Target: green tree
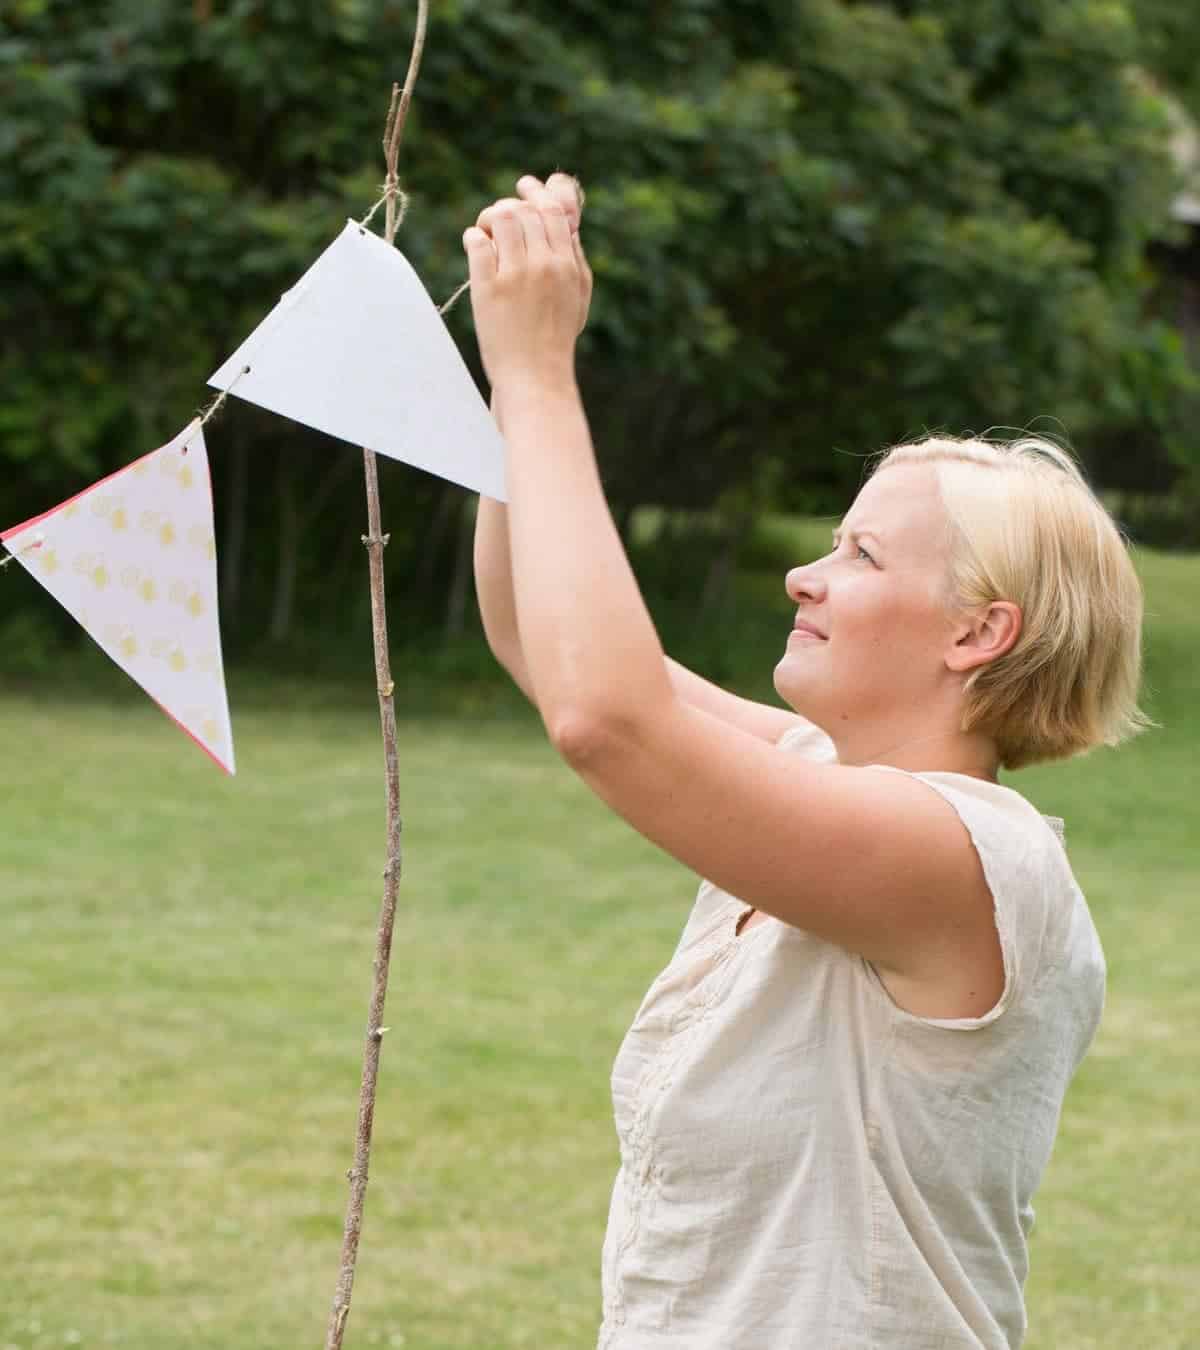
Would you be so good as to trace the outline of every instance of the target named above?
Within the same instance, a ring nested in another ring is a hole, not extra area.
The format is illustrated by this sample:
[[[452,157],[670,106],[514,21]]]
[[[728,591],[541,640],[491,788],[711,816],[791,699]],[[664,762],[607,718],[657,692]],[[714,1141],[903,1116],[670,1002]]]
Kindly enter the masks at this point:
[[[674,0],[444,0],[436,5],[400,168],[412,202],[398,241],[437,297],[462,280],[461,228],[523,172],[571,168],[589,189],[585,234],[598,288],[580,365],[610,497],[622,522],[635,503],[721,508],[729,549],[763,502],[833,509],[858,474],[859,455],[930,426],[977,429],[1056,416],[1083,448],[1116,423],[1158,444],[1186,369],[1174,330],[1144,313],[1146,242],[1163,230],[1171,187],[1161,106],[1131,74],[1141,48],[1129,8],[1115,0]],[[416,6],[408,0],[192,0],[0,0],[0,455],[6,471],[6,517],[16,520],[167,438],[205,398],[204,378],[379,188],[379,136],[389,85],[405,68]],[[365,624],[365,600],[344,598],[358,561],[359,488],[339,446],[236,404],[211,430],[228,627],[286,633],[294,616],[327,639]],[[390,569],[417,626],[462,605],[450,576],[461,563],[465,494],[411,470],[384,469]],[[473,355],[467,304],[449,322]]]
[[[1193,6],[1172,0],[1131,0],[1131,7],[1136,15],[1141,60],[1178,96],[1195,118],[1200,119],[1200,17]]]

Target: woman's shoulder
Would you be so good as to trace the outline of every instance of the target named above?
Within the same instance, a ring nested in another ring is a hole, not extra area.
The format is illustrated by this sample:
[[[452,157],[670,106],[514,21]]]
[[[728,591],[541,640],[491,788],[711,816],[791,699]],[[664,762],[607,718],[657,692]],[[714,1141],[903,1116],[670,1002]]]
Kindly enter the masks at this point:
[[[1047,843],[1052,840],[1065,849],[1065,821],[1060,817],[1043,813],[1022,793],[1006,784],[961,773],[944,771],[919,771],[911,775],[929,783],[945,797],[955,797],[970,803],[980,811],[983,819],[992,821],[993,827],[1006,834],[1016,831]]]
[[[952,773],[920,774],[955,806],[970,834],[1000,909],[1008,908],[1029,934],[1040,935],[1044,963],[1056,967],[1084,961],[1104,973],[1103,953],[1093,919],[1067,853],[1065,823],[1062,818],[1042,812],[1022,793],[1008,785]]]
[[[1066,852],[1064,823],[1060,817],[1044,814],[1020,792],[1007,785],[954,772],[926,771],[911,773],[940,794],[957,813],[977,853],[992,897],[1006,973],[1005,991],[999,1004],[985,1017],[970,1025],[986,1025],[1013,1003],[1023,1003],[1036,990],[1072,1008],[1081,1027],[1080,1056],[1094,1033],[1104,999],[1105,962],[1100,940]],[[1056,972],[1065,972],[1065,979],[1047,981]]]
[[[955,811],[970,838],[998,907],[1007,902],[1024,910],[1026,924],[1036,915],[1049,924],[1054,913],[1065,911],[1082,898],[1066,852],[1065,822],[1059,817],[1043,814],[1026,796],[1008,785],[955,772],[896,770],[927,784]]]

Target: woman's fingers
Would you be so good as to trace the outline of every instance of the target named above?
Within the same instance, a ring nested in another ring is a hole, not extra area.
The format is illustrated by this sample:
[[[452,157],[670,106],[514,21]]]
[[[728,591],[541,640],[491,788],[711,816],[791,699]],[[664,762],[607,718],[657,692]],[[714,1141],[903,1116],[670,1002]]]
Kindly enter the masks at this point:
[[[545,190],[545,185],[537,176],[527,174],[517,180],[516,187],[518,194],[522,199],[529,200],[536,193]]]
[[[517,213],[524,235],[527,257],[530,263],[540,263],[558,259],[570,266],[574,265],[573,236],[566,215],[561,206],[548,192],[541,192]]]
[[[489,235],[493,235],[493,224],[498,215],[502,213],[512,213],[523,204],[519,198],[502,198],[480,212],[475,225]]]
[[[542,187],[529,200],[501,199],[480,213],[476,226],[495,241],[500,271],[528,260],[539,259],[553,253],[569,257],[578,253],[573,249],[571,226],[559,200]]]
[[[542,193],[549,193],[551,198],[558,202],[565,214],[571,231],[579,230],[582,210],[582,202],[575,178],[557,171],[544,183],[533,175],[526,175],[517,181],[517,191],[524,200],[534,200]]]
[[[570,175],[556,171],[547,181],[547,187],[562,203],[569,217],[578,225],[582,215],[585,200],[583,190],[577,179]]]
[[[547,241],[553,254],[572,258],[579,288],[580,306],[579,332],[585,327],[593,286],[593,277],[583,249],[579,231],[579,224],[584,198],[583,190],[577,179],[567,174],[555,172],[544,184],[533,175],[526,175],[517,181],[517,189],[523,199],[540,210]],[[527,256],[533,260],[539,253],[527,250]]]
[[[518,198],[503,198],[481,212],[476,224],[490,233],[490,215],[501,208],[515,206],[519,200],[532,201],[540,194],[547,193],[558,203],[566,215],[572,230],[577,230],[580,224],[584,198],[582,189],[574,177],[557,171],[544,183],[534,175],[524,175],[517,183]]]
[[[526,233],[519,217],[526,209],[523,203],[511,203],[501,202],[484,215],[489,217],[492,238],[495,243],[499,272],[503,273],[523,264],[527,257]],[[486,230],[487,226],[480,226]]]
[[[544,190],[534,196],[531,203],[537,210],[545,237],[551,251],[565,258],[571,257],[573,253],[572,240],[579,237],[573,234],[571,225],[567,214],[558,198],[548,190]]]
[[[583,250],[581,239],[578,234],[574,234],[571,241],[577,266],[586,296],[590,299],[592,283],[592,273]]]
[[[496,270],[500,274],[529,262],[542,261],[553,256],[572,260],[581,277],[590,279],[577,232],[582,196],[575,179],[566,174],[554,173],[545,185],[533,175],[525,175],[516,183],[520,198],[502,198],[479,213],[475,228],[491,239],[495,247]]]
[[[463,243],[468,259],[470,279],[473,291],[477,296],[481,287],[495,280],[497,269],[497,254],[492,240],[478,225],[467,229],[463,236]]]

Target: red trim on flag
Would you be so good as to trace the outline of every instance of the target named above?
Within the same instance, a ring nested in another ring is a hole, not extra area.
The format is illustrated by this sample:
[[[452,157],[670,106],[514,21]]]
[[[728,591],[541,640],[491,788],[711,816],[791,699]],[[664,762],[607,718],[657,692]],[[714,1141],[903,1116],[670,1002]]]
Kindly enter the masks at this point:
[[[4,531],[0,531],[0,542],[6,542],[8,538],[34,526],[118,476],[127,472],[143,460],[157,453],[165,447],[158,447],[94,483],[55,506],[42,513]]]
[[[178,435],[162,445],[109,474],[44,512],[6,530],[0,532],[0,542],[6,542],[8,538],[34,526],[113,479],[134,468],[138,463],[168,448],[183,437],[187,436],[193,424],[189,423]],[[211,470],[210,466],[209,475],[210,500],[212,501]]]
[[[99,480],[48,510],[0,533],[0,542],[6,542],[8,538],[30,529],[115,478],[131,470],[139,463],[168,448],[191,431],[192,423],[176,437]],[[148,695],[160,710],[181,730],[227,775],[234,776],[234,770],[227,765],[206,745],[162,704],[102,645],[88,628],[84,627],[89,636],[138,688]],[[212,500],[211,467],[205,456],[208,471],[210,504]]]
[[[235,776],[233,771],[220,759],[161,703],[146,691],[144,686],[135,681],[169,719],[182,731],[229,776]]]

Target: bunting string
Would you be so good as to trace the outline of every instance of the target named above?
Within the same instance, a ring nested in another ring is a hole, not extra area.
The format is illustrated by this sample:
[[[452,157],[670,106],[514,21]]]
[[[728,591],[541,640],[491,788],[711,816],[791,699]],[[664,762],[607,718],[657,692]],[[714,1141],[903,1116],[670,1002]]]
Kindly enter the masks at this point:
[[[0,569],[3,569],[19,557],[27,553],[42,547],[45,541],[44,535],[39,532],[31,543],[13,553],[8,553],[0,561]]]
[[[445,314],[470,287],[469,279],[462,283],[459,287],[452,295],[438,310],[439,315]]]
[[[409,203],[408,195],[395,183],[381,185],[382,196],[377,200],[363,219],[358,222],[360,228],[365,229],[383,204],[391,197],[395,197],[397,201],[397,212],[396,223],[397,227],[403,223]]]
[[[381,187],[382,194],[362,219],[357,222],[360,229],[365,230],[380,208],[391,196],[397,199],[397,212],[396,223],[397,227],[403,223],[409,206],[409,197],[397,183],[384,183]],[[445,303],[438,308],[438,315],[445,315],[470,287],[469,279],[461,284]]]
[[[370,244],[359,240],[386,203],[390,227],[405,220],[410,200],[390,171],[380,196],[359,221],[352,221],[210,380],[218,389],[174,438],[0,537],[0,570],[17,560],[129,677],[226,773],[234,774],[233,743],[221,650],[213,502],[204,428],[223,409],[231,393],[346,441],[364,445],[504,501],[503,442],[450,335],[430,310],[443,317],[471,287],[468,277],[440,307],[433,306],[411,266],[397,267]],[[406,369],[428,394],[405,408],[405,440],[387,411],[362,394],[380,370]],[[353,303],[354,294],[375,296],[381,284],[405,330],[397,334],[392,309]],[[452,427],[436,411],[447,401],[459,410]],[[342,339],[335,358],[328,350],[332,334]]]
[[[197,433],[215,416],[240,379],[251,371],[251,367],[247,364],[230,383],[227,389],[220,391],[194,420],[187,438],[179,447],[182,454],[186,455],[189,445]],[[18,557],[43,546],[45,542],[45,535],[40,530],[34,540],[23,548],[14,553],[7,553],[0,561],[0,569],[5,568]]]
[[[193,429],[180,447],[181,453],[186,454],[191,440],[221,409],[229,395],[243,377],[250,372],[251,366],[247,363],[225,389],[219,391],[206,407],[195,417]],[[357,224],[361,230],[367,229],[380,208],[392,197],[397,201],[397,225],[403,223],[409,206],[409,195],[396,183],[383,183],[381,187],[381,195]],[[4,569],[18,557],[43,546],[45,540],[39,531],[37,538],[30,544],[14,553],[8,552],[0,559],[0,570]],[[469,278],[463,282],[448,299],[437,309],[438,315],[445,315],[470,288]]]
[[[220,410],[229,394],[243,377],[250,372],[251,366],[247,363],[229,384],[227,388],[219,392],[210,402],[207,408],[197,417],[195,431],[199,431]],[[186,454],[188,445],[195,432],[182,444],[182,453]]]

